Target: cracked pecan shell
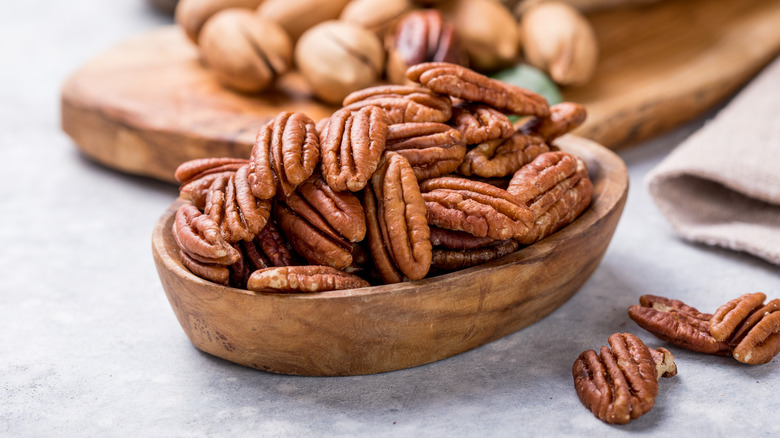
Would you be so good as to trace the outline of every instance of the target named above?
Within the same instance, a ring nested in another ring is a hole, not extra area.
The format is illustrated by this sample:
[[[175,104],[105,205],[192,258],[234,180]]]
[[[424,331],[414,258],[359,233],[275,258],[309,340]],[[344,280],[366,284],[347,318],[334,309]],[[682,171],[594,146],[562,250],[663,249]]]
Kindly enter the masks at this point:
[[[456,128],[462,135],[465,142],[470,145],[483,143],[489,141],[501,139],[510,137],[514,132],[514,128],[511,122],[505,115],[491,107],[482,104],[465,102],[461,102],[453,106],[452,111],[452,117],[449,124]]]
[[[460,65],[438,62],[431,62],[414,65],[407,70],[407,77],[412,81],[419,83],[435,92],[472,102],[482,102],[500,111],[521,115],[533,115],[545,118],[549,113],[549,107],[545,98],[538,94],[528,90],[490,78]]]
[[[503,240],[522,236],[530,229],[533,219],[532,212],[514,196],[506,191],[483,182],[451,177],[441,177],[423,181],[420,186],[428,212],[427,216],[429,224],[445,229],[466,232],[478,237],[489,237],[495,240]]]
[[[653,408],[658,389],[659,376],[677,374],[673,362],[657,366],[656,358],[662,361],[671,359],[668,350],[654,354],[638,337],[628,333],[615,333],[608,338],[609,347],[602,346],[599,353],[593,350],[588,350],[582,353],[573,364],[572,371],[575,389],[581,401],[597,417],[603,421],[613,424],[625,424],[648,412]]]
[[[571,102],[562,102],[550,107],[550,114],[546,117],[534,117],[529,122],[522,126],[519,130],[526,134],[539,136],[549,143],[556,138],[561,136],[573,130],[579,126],[585,121],[587,114],[585,107],[579,104]]]
[[[430,122],[426,123],[406,123],[391,125],[388,130],[386,149],[398,153],[408,160],[416,176],[419,181],[451,173],[460,165],[466,152],[466,146],[460,133],[455,129],[445,124]]]
[[[398,85],[383,85],[360,90],[352,93],[345,98],[343,102],[344,110],[355,111],[365,106],[372,105],[377,106],[386,111],[389,124],[421,122],[432,122],[443,123],[450,119],[452,114],[452,101],[447,95],[439,94],[425,87]]]
[[[257,198],[251,191],[248,179],[249,165],[244,165],[234,174],[229,177],[222,176],[215,178],[207,192],[204,213],[210,216],[218,225],[224,238],[231,244],[242,240],[252,240],[265,225],[270,215],[271,201]]]
[[[677,346],[698,352],[719,355],[730,355],[730,347],[727,343],[716,339],[710,334],[709,329],[711,314],[703,313],[681,301],[653,295],[642,295],[640,299],[640,304],[630,306],[628,310],[628,316],[641,327],[658,337]]]
[[[367,287],[369,283],[359,277],[347,273],[328,266],[308,265],[310,266],[297,266],[275,267],[258,270],[252,273],[247,282],[247,288],[252,291],[259,292],[282,292],[286,293],[307,292],[318,292]]]
[[[279,191],[287,196],[294,191],[296,187],[310,177],[319,161],[320,154],[319,138],[314,122],[307,116],[301,113],[282,112],[259,130],[250,158],[249,180],[253,194],[260,199],[270,199]]]
[[[767,363],[780,352],[780,299],[775,299],[764,305],[765,294],[759,292],[744,295],[730,301],[717,309],[710,321],[709,331],[716,339],[727,342],[732,346],[732,356],[740,362],[753,365]]]
[[[321,140],[321,172],[328,185],[337,191],[357,191],[363,188],[377,168],[385,147],[388,129],[388,119],[385,111],[376,106],[370,105],[353,112],[343,109],[335,112],[328,120],[327,124],[323,129]]]
[[[529,136],[516,132],[508,138],[488,141],[480,144],[469,150],[464,157],[463,162],[458,169],[459,173],[465,176],[477,176],[485,178],[494,178],[512,175],[518,170],[541,154],[550,151],[549,147],[541,137]]]

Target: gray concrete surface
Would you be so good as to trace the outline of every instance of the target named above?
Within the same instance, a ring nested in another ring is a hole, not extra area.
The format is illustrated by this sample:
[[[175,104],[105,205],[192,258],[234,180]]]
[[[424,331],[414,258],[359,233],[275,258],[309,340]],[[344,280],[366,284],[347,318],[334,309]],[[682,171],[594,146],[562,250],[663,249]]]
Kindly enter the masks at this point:
[[[653,346],[666,345],[630,322],[624,310],[644,293],[670,294],[706,311],[744,292],[761,291],[780,298],[780,269],[750,256],[679,241],[650,200],[642,181],[645,174],[703,120],[621,153],[630,171],[631,187],[626,210],[607,254],[596,273],[574,297],[542,322],[479,349],[430,365],[378,375],[341,378],[310,378],[275,375],[244,368],[202,353],[192,347],[179,326],[165,298],[151,259],[150,240],[153,223],[177,194],[173,186],[112,171],[86,160],[59,127],[59,89],[64,79],[80,65],[125,38],[167,22],[140,0],[87,0],[70,2],[34,1],[4,3],[0,24],[0,191],[3,209],[0,215],[0,437],[87,436],[373,436],[586,436],[690,434],[705,436],[779,436],[780,428],[775,418],[780,409],[780,358],[762,366],[749,367],[727,358],[710,357],[674,348],[680,375],[662,381],[654,410],[623,428],[605,425],[582,406],[573,389],[570,367],[580,351],[601,346],[613,331],[631,331]]]

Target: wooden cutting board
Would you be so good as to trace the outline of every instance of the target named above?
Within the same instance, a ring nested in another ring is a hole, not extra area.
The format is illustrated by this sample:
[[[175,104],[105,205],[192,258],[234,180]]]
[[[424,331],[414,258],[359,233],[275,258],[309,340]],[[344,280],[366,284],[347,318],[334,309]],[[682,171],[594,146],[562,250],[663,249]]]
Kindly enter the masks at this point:
[[[257,129],[282,110],[301,111],[318,120],[331,114],[336,108],[313,100],[304,81],[295,72],[282,77],[275,89],[255,96],[240,95],[222,88],[201,64],[196,50],[177,27],[170,26],[137,36],[92,60],[72,75],[62,88],[62,127],[88,157],[118,170],[173,182],[174,168],[186,160],[211,156],[248,157]],[[780,0],[669,0],[646,6],[617,9],[590,14],[602,52],[596,78],[584,87],[563,89],[564,99],[586,104],[590,118],[576,133],[611,148],[626,146],[668,130],[701,114],[733,93],[780,52]]]

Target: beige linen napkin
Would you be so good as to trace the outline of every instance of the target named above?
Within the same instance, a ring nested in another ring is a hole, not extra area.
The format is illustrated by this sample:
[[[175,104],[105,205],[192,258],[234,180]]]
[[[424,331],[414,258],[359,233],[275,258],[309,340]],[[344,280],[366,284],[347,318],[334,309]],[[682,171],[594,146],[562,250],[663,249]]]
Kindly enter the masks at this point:
[[[750,253],[780,265],[780,58],[778,58],[753,81],[711,121],[681,144],[647,176],[646,183],[651,195],[674,229],[685,239]]]

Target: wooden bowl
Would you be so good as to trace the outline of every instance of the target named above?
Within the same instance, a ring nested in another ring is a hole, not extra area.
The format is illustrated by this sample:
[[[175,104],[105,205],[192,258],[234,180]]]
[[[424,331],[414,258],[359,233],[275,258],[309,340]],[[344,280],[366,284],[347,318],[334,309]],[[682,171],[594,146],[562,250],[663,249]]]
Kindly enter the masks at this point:
[[[155,263],[167,297],[182,327],[193,344],[200,350],[242,365],[276,373],[317,376],[370,374],[406,368],[440,360],[485,344],[521,329],[545,317],[572,296],[596,269],[606,250],[616,227],[626,200],[628,181],[625,165],[617,155],[596,143],[569,135],[555,141],[562,149],[576,154],[586,161],[594,187],[592,204],[575,222],[545,239],[496,261],[468,269],[418,281],[356,289],[306,294],[257,293],[218,285],[195,276],[182,266],[171,230],[176,209],[184,201],[178,200],[166,210],[155,226],[152,243]]]

